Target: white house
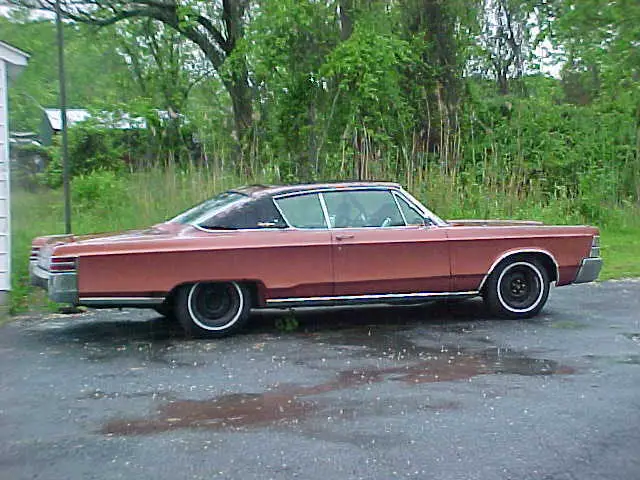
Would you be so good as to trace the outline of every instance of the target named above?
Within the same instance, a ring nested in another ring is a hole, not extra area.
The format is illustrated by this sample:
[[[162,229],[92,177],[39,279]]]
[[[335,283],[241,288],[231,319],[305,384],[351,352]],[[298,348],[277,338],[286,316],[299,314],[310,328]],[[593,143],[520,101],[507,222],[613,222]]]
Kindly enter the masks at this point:
[[[10,173],[8,127],[8,100],[7,93],[8,81],[16,75],[18,71],[27,65],[29,55],[6,43],[0,41],[0,305],[5,305],[11,286],[10,263]]]

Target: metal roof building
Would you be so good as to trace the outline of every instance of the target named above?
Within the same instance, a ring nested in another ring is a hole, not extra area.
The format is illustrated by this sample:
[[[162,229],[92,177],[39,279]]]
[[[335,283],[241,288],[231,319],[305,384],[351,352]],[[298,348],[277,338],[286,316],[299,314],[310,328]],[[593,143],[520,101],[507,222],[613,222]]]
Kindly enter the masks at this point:
[[[11,289],[10,248],[11,235],[10,228],[10,172],[8,126],[8,98],[7,93],[8,83],[21,69],[27,65],[29,55],[22,51],[4,42],[0,42],[0,305],[5,305],[8,293]]]

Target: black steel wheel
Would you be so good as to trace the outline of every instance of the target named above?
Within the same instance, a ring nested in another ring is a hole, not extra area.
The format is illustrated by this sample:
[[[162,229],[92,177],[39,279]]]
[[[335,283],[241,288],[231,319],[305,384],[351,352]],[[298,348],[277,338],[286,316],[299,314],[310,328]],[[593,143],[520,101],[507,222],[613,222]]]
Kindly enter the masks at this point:
[[[548,297],[550,285],[548,272],[536,259],[528,257],[520,257],[506,260],[497,267],[487,280],[483,294],[484,299],[490,310],[497,315],[508,318],[529,318],[538,314],[546,302]]]
[[[247,321],[251,305],[250,296],[246,287],[236,282],[201,282],[185,286],[178,291],[175,306],[176,316],[187,334],[196,337],[220,337],[229,335],[240,329]]]

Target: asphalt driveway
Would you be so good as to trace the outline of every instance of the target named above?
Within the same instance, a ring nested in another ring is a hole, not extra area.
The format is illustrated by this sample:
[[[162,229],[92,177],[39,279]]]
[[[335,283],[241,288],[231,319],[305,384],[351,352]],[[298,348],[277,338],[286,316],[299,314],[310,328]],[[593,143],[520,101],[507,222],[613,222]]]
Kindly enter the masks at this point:
[[[640,479],[640,281],[619,281],[555,289],[541,317],[526,321],[502,321],[489,318],[478,301],[397,308],[373,308],[297,313],[298,330],[284,333],[273,326],[280,313],[256,314],[247,332],[225,340],[186,340],[174,324],[153,314],[131,310],[94,312],[78,315],[27,316],[0,328],[0,479],[162,478],[301,479],[608,479]]]

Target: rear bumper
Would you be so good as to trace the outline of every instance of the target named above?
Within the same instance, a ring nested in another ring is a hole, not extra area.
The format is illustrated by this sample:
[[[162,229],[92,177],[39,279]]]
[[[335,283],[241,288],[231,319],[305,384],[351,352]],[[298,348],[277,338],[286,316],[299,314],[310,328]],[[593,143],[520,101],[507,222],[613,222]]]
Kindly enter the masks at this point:
[[[597,279],[602,267],[603,263],[602,258],[586,258],[582,260],[581,264],[575,279],[573,283],[584,283],[591,282]]]
[[[77,277],[76,273],[52,273],[38,266],[36,262],[30,262],[30,280],[31,284],[47,290],[49,298],[53,301],[61,303],[68,303],[76,305],[78,302]]]

